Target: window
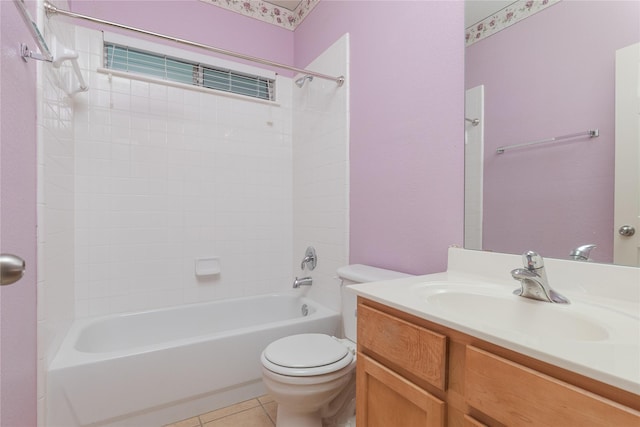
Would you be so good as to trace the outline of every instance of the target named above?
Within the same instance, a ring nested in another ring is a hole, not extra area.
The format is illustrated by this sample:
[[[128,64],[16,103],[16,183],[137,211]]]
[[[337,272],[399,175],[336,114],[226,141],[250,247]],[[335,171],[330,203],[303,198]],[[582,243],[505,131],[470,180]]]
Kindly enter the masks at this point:
[[[165,80],[223,91],[271,101],[275,100],[274,80],[263,77],[244,74],[230,70],[212,67],[201,64],[165,56],[160,54],[152,53],[110,43],[105,43],[105,68],[149,76]]]

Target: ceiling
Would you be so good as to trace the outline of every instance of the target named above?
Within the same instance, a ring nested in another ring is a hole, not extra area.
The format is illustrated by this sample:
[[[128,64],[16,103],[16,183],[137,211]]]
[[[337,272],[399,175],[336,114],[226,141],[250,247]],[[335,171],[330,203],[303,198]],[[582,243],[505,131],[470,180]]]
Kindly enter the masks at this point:
[[[489,16],[508,6],[514,2],[514,0],[465,0],[465,28],[467,28]]]
[[[292,11],[296,9],[296,8],[301,2],[301,0],[269,0],[267,2],[272,4]]]

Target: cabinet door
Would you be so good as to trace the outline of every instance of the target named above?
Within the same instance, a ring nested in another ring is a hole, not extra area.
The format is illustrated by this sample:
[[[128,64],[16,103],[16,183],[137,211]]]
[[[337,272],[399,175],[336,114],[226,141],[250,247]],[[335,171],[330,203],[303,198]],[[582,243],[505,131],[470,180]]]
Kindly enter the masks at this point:
[[[593,426],[603,427],[618,426],[623,427],[640,426],[640,412],[621,405],[508,360],[469,345],[466,352],[466,368],[465,391],[467,403],[478,410],[509,426]]]
[[[359,352],[357,362],[357,427],[388,427],[392,426],[413,427],[445,427],[445,403],[406,379],[364,355]]]

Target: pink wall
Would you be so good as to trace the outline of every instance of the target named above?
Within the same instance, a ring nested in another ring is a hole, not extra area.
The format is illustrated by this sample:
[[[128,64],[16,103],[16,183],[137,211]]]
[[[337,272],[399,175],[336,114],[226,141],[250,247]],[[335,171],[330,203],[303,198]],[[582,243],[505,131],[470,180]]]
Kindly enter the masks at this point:
[[[19,55],[19,46],[22,41],[35,50],[34,44],[13,2],[0,1],[0,94],[0,184],[0,252],[19,254],[27,263],[27,273],[19,282],[0,288],[0,391],[0,426],[36,426],[36,384],[36,321],[36,96],[36,61],[24,62]]]
[[[533,248],[546,256],[566,258],[572,248],[588,242],[599,245],[591,254],[596,261],[612,262],[614,157],[614,88],[615,50],[640,40],[640,3],[635,1],[563,1],[466,49],[466,88],[485,84],[484,249],[502,252],[519,253]],[[498,156],[495,151],[496,147],[584,131],[599,127],[601,137],[513,151]]]
[[[463,222],[463,166],[464,54],[463,1],[322,1],[295,31],[295,60],[297,66],[303,67],[344,33],[350,33],[351,46],[350,151],[351,178],[350,211],[350,262],[368,264],[418,274],[445,270],[448,245],[462,244]]]
[[[293,33],[289,30],[232,12],[201,1],[191,0],[150,1],[146,0],[131,1],[127,0],[70,0],[70,9],[74,12],[155,32],[249,55],[285,64],[293,64]],[[135,33],[125,30],[119,30],[113,27],[102,27],[107,31],[142,37]],[[95,24],[75,20],[80,25],[86,25],[97,28]],[[286,71],[275,70],[284,75],[288,75]],[[202,53],[199,49],[193,47],[194,51]],[[156,37],[153,42],[161,42]],[[178,46],[187,49],[183,44]]]

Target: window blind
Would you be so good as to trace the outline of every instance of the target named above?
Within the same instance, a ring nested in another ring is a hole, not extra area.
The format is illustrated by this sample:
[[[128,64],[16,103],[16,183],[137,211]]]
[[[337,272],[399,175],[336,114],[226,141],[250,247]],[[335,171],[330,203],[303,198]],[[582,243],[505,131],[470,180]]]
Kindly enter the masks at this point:
[[[165,80],[203,87],[215,90],[233,93],[271,101],[275,101],[274,80],[263,77],[244,74],[231,70],[213,67],[176,58],[172,58],[161,54],[148,52],[110,43],[104,43],[105,68],[110,69],[155,77]]]

